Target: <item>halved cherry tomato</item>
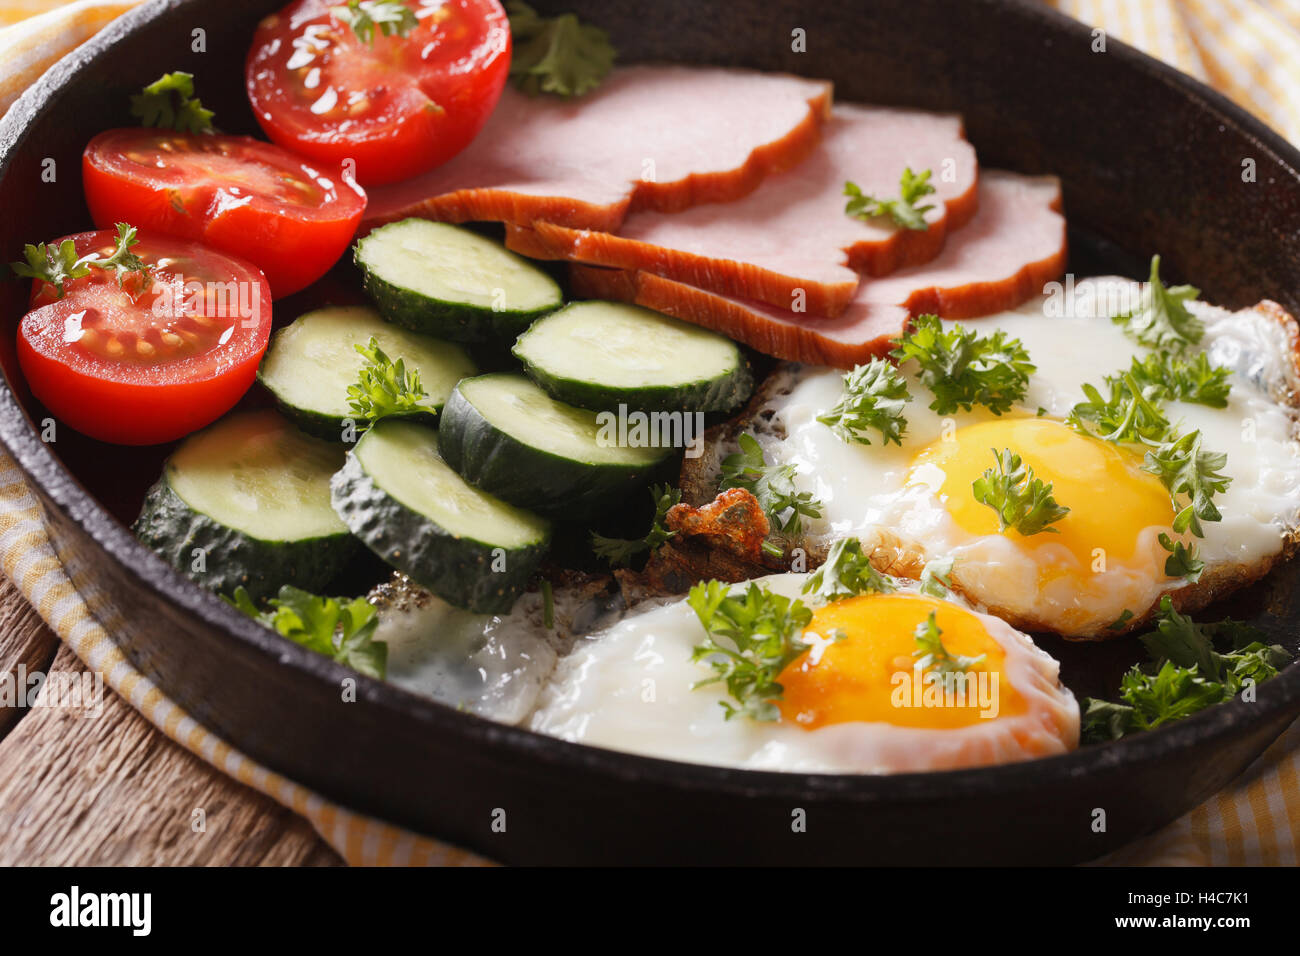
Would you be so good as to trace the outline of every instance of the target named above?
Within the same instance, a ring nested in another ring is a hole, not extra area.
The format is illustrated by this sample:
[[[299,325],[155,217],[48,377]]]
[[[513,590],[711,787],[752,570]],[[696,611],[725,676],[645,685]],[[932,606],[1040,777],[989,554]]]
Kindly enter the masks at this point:
[[[365,208],[365,194],[338,162],[328,168],[307,162],[274,145],[243,136],[192,134],[149,128],[120,128],[101,133],[92,139],[83,153],[83,184],[93,220],[102,229],[124,221],[143,229],[194,240],[252,262],[263,271],[276,298],[295,292],[321,277],[348,248]]]
[[[120,444],[145,445],[177,439],[215,420],[238,401],[251,384],[271,333],[271,294],[265,276],[251,264],[187,241],[142,233],[132,251],[150,267],[149,273],[129,272],[120,286],[111,271],[92,268],[89,275],[65,282],[65,295],[59,299],[55,286],[38,280],[33,283],[31,310],[20,322],[17,349],[20,365],[32,391],[61,422],[91,437]],[[72,235],[79,257],[98,251],[103,258],[113,253],[117,234],[108,230]]]
[[[361,41],[352,27],[332,14],[330,0],[301,0],[260,21],[246,64],[246,87],[256,117],[269,137],[280,145],[321,161],[353,160],[360,183],[381,184],[410,177],[440,165],[464,148],[478,133],[498,101],[509,68],[511,43],[508,20],[498,0],[407,0],[419,23],[407,36],[384,36],[376,25],[372,44]]]

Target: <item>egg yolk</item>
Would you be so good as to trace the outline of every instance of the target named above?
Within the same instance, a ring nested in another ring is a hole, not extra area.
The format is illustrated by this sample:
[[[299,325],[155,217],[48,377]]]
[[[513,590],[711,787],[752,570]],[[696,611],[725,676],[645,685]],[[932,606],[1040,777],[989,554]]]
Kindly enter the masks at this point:
[[[849,722],[879,722],[905,727],[944,729],[974,725],[994,717],[1023,713],[1027,706],[1003,673],[1005,650],[989,635],[979,617],[953,604],[923,596],[906,594],[875,594],[840,600],[816,610],[803,638],[814,646],[786,667],[779,676],[784,698],[778,703],[782,719],[810,731],[824,725]],[[934,679],[925,680],[934,668],[919,672],[912,652],[918,649],[915,633],[934,611],[943,647],[951,656],[984,657],[945,695]],[[836,630],[844,635],[838,642],[828,640]]]
[[[965,427],[923,449],[914,460],[908,482],[927,485],[940,496],[946,510],[960,528],[973,535],[999,535],[999,513],[975,498],[971,485],[996,463],[995,453],[1009,448],[1033,469],[1036,478],[1052,485],[1052,496],[1058,504],[1071,510],[1048,530],[1026,538],[1010,527],[1004,532],[1009,538],[1065,546],[1085,569],[1095,564],[1099,555],[1121,561],[1134,558],[1140,532],[1153,526],[1170,533],[1174,514],[1168,492],[1157,477],[1141,469],[1142,457],[1129,449],[1080,434],[1063,422],[1042,418],[997,419]]]

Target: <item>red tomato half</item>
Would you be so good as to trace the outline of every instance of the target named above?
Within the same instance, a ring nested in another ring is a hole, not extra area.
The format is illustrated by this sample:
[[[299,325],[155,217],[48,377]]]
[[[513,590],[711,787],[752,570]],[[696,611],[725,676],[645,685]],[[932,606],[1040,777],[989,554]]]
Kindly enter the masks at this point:
[[[190,242],[143,233],[132,251],[151,267],[149,276],[130,272],[120,287],[110,271],[92,268],[89,275],[66,282],[62,299],[51,284],[34,281],[30,311],[20,322],[17,349],[19,362],[32,392],[65,424],[96,439],[130,445],[154,444],[179,438],[213,421],[232,407],[250,386],[267,345],[272,323],[270,290],[263,274],[250,264]],[[79,257],[98,251],[107,257],[115,246],[115,232],[107,230],[73,235]]]
[[[117,222],[129,222],[141,229],[191,239],[247,260],[262,269],[276,298],[295,292],[321,277],[348,248],[365,208],[365,194],[338,163],[318,168],[276,146],[247,137],[223,135],[194,135],[159,129],[123,128],[100,133],[89,142],[83,155],[83,180],[87,201],[96,226],[107,229]]]
[[[255,115],[269,137],[286,148],[321,161],[354,161],[358,180],[368,185],[397,181],[427,171],[453,157],[475,137],[497,103],[509,69],[511,42],[508,20],[498,0],[407,0],[419,23],[407,36],[383,36],[376,26],[372,45],[362,42],[351,27],[330,13],[330,0],[301,0],[260,21],[246,64],[246,86]]]

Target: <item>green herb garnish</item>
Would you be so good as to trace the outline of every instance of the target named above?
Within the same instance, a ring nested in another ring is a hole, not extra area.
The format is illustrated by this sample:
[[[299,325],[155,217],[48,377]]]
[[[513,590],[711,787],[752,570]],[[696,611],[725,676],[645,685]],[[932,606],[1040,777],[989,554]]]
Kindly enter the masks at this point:
[[[1226,454],[1205,451],[1202,447],[1202,437],[1199,429],[1181,435],[1172,430],[1168,439],[1146,453],[1143,469],[1158,476],[1169,492],[1172,503],[1177,513],[1171,527],[1178,533],[1189,531],[1200,538],[1204,536],[1200,521],[1220,521],[1222,515],[1212,501],[1213,494],[1225,491],[1232,479],[1218,472],[1226,465]]]
[[[942,416],[960,409],[968,411],[980,404],[999,416],[1024,398],[1030,374],[1036,370],[1019,339],[1008,340],[1001,329],[984,337],[957,324],[945,332],[937,315],[925,314],[915,318],[912,329],[895,342],[897,346],[891,354],[901,367],[910,360],[919,364],[919,381],[933,393],[935,399],[929,407]]]
[[[721,481],[719,489],[741,488],[752,493],[767,516],[782,532],[797,534],[802,530],[802,517],[821,517],[820,503],[807,492],[797,492],[794,485],[796,470],[793,464],[777,466],[767,464],[758,441],[748,433],[741,433],[738,439],[740,451],[725,458],[721,466]]]
[[[896,199],[882,199],[863,193],[858,185],[850,181],[845,182],[844,195],[850,197],[845,206],[845,213],[852,217],[866,220],[887,216],[893,219],[896,224],[904,228],[921,231],[929,229],[923,214],[934,208],[932,204],[921,206],[915,205],[920,199],[935,192],[935,188],[928,182],[932,172],[928,169],[917,175],[908,166],[900,177],[900,197]]]
[[[1111,317],[1114,323],[1123,326],[1125,333],[1141,344],[1157,349],[1181,350],[1200,341],[1204,334],[1204,324],[1187,310],[1185,303],[1196,298],[1200,291],[1189,284],[1165,288],[1159,276],[1160,257],[1156,255],[1152,257],[1148,282],[1143,287],[1137,309]]]
[[[931,610],[926,621],[919,624],[914,632],[915,648],[911,654],[916,660],[916,664],[922,671],[929,670],[942,676],[946,682],[959,674],[969,671],[985,660],[987,655],[983,654],[974,657],[951,654],[944,645],[941,638],[942,630],[937,626],[936,612]]]
[[[236,588],[233,598],[223,595],[223,599],[239,610],[294,642],[368,676],[383,680],[386,668],[387,644],[372,640],[378,621],[375,608],[363,597],[349,598],[322,597],[285,584],[269,603],[271,610],[260,611],[243,587]]]
[[[954,565],[954,559],[950,557],[930,561],[924,566],[919,583],[918,590],[922,593],[935,598],[944,599],[950,597],[953,587],[951,577]]]
[[[107,257],[102,259],[97,251],[78,258],[73,239],[66,239],[56,247],[46,243],[24,245],[25,262],[12,262],[10,268],[15,275],[40,280],[54,287],[57,300],[66,294],[66,282],[91,274],[92,267],[113,272],[120,287],[128,275],[135,273],[147,276],[150,268],[130,249],[138,243],[137,229],[125,223],[117,223],[116,249]]]
[[[708,661],[715,675],[695,683],[694,689],[723,682],[734,703],[721,701],[727,720],[739,715],[760,721],[773,721],[780,718],[775,702],[781,699],[783,687],[776,679],[785,668],[809,648],[800,638],[811,619],[811,611],[799,600],[792,600],[751,582],[742,596],[731,595],[731,585],[715,580],[696,584],[690,591],[688,601],[707,633],[706,642],[695,647],[690,658],[694,662]]]
[[[1153,386],[1161,388],[1166,398],[1218,408],[1226,408],[1231,390],[1231,368],[1211,366],[1206,352],[1198,352],[1194,358],[1189,360],[1166,351],[1149,354],[1145,359],[1133,358],[1130,374],[1144,391]]]
[[[911,400],[904,378],[891,363],[881,358],[873,358],[868,364],[855,366],[843,379],[843,393],[839,401],[825,414],[817,417],[817,421],[829,427],[844,441],[871,445],[866,433],[869,428],[878,431],[884,444],[894,443],[900,445],[907,423],[902,414],[905,403]]]
[[[367,45],[373,45],[376,26],[384,36],[407,37],[418,25],[418,19],[414,10],[405,3],[398,0],[349,0],[345,5],[331,7],[330,12],[334,17],[352,29],[358,40]]]
[[[1109,394],[1105,398],[1097,387],[1086,383],[1082,386],[1087,400],[1074,406],[1067,420],[1076,430],[1113,443],[1161,443],[1170,431],[1170,424],[1164,415],[1160,404],[1164,393],[1162,385],[1150,384],[1142,385],[1131,371],[1117,376],[1108,376],[1103,380]]]
[[[193,74],[178,71],[165,74],[157,80],[143,88],[142,92],[131,96],[131,115],[140,120],[142,126],[166,128],[194,134],[209,132],[212,128],[213,111],[205,108],[194,94]]]
[[[528,5],[518,0],[506,2],[514,46],[508,75],[517,88],[529,95],[549,93],[567,97],[580,96],[599,86],[612,68],[616,53],[605,30],[580,22],[574,13],[550,18],[541,17]]]
[[[1058,529],[1049,526],[1067,515],[1071,509],[1059,505],[1052,496],[1052,484],[1044,482],[1036,477],[1032,468],[1024,464],[1020,456],[1007,449],[1000,452],[993,448],[996,466],[987,470],[971,486],[976,501],[991,507],[997,514],[1001,533],[1011,528],[1026,536],[1044,532],[1058,533]]]
[[[644,537],[639,539],[624,539],[605,537],[592,531],[590,538],[594,553],[616,567],[628,565],[633,557],[642,552],[653,552],[675,535],[675,531],[668,530],[664,523],[667,512],[681,501],[682,490],[666,485],[653,485],[650,491],[655,510],[650,529]]]
[[[358,382],[348,387],[349,406],[354,414],[371,425],[383,418],[393,416],[406,416],[430,410],[422,402],[428,397],[422,386],[418,370],[407,371],[403,359],[391,360],[379,346],[376,338],[371,335],[367,345],[355,345],[356,350],[368,359],[359,372]]]
[[[854,538],[844,538],[835,542],[829,550],[826,560],[804,584],[802,591],[827,603],[845,598],[864,594],[892,592],[896,589],[890,580],[876,571],[863,551],[860,541]]]
[[[1164,570],[1166,575],[1177,578],[1185,578],[1190,584],[1198,581],[1205,568],[1204,562],[1199,558],[1195,543],[1189,546],[1180,541],[1174,542],[1168,534],[1161,532],[1158,538],[1160,545],[1171,554],[1166,560]]]

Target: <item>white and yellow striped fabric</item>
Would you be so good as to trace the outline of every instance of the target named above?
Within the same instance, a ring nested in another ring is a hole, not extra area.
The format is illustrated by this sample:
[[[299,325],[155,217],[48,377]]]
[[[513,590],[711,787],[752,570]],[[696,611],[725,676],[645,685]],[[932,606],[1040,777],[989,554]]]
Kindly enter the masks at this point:
[[[482,865],[487,860],[352,812],[251,761],[195,721],[131,666],[109,637],[114,622],[95,619],[96,597],[75,591],[46,537],[39,508],[16,466],[0,452],[0,566],[78,657],[170,738],[234,778],[301,814],[351,864]],[[1300,142],[1300,0],[1054,0],[1058,8],[1204,80],[1260,116],[1294,142]],[[1128,846],[1101,862],[1130,865],[1297,865],[1300,861],[1300,722],[1269,749],[1235,784],[1156,834]],[[80,43],[134,0],[85,0],[62,7],[49,0],[0,0],[0,25],[48,10],[15,27],[0,29],[0,112],[51,63]]]

